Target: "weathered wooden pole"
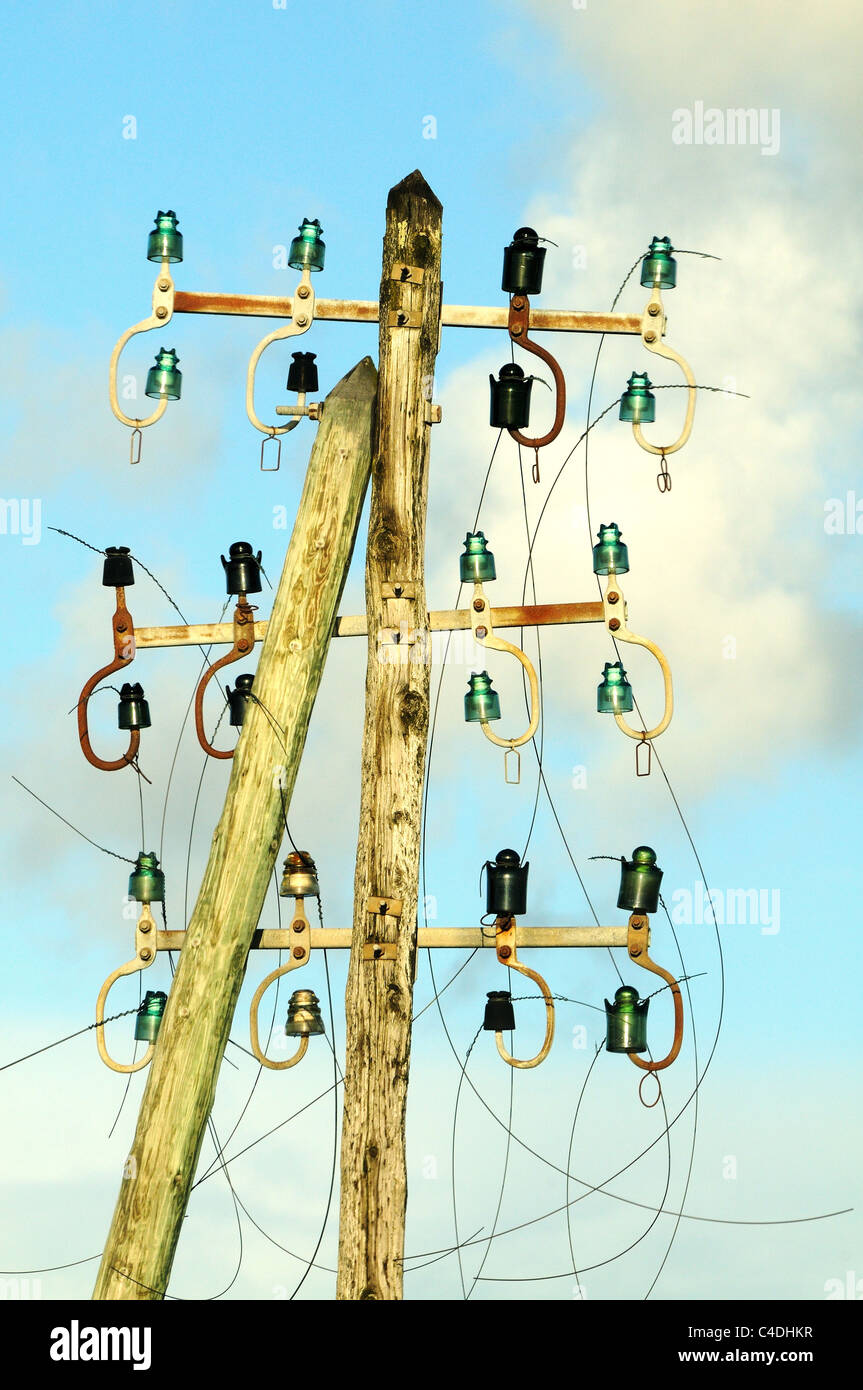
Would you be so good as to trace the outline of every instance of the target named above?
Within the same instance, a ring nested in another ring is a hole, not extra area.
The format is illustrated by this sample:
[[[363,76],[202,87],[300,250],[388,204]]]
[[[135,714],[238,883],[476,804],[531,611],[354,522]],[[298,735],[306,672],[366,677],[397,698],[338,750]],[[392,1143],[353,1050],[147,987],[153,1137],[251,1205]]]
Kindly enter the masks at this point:
[[[254,692],[264,708],[250,702],[235,756],[226,798],[164,1016],[127,1167],[132,1176],[123,1180],[94,1293],[96,1299],[161,1299],[166,1288],[252,938],[258,922],[284,833],[283,803],[289,804],[354,544],[370,470],[372,426],[377,375],[372,361],[365,357],[327,396],[255,679]]]
[[[352,946],[346,996],[346,1068],[341,1163],[341,1214],[337,1295],[341,1299],[400,1299],[406,1199],[405,1124],[415,966],[422,796],[428,727],[429,673],[426,642],[410,643],[413,631],[425,628],[424,554],[432,383],[439,338],[441,303],[441,205],[417,171],[389,192],[380,296],[380,363],[366,578],[368,649],[361,799]],[[397,645],[383,645],[379,639],[385,629],[405,634]],[[388,944],[383,952],[365,949],[370,941]]]

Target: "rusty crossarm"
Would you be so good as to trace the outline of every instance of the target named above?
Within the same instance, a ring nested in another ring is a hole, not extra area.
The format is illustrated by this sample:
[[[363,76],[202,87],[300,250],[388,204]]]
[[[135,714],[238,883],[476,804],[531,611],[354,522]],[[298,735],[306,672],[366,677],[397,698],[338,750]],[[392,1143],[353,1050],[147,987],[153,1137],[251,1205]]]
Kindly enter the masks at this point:
[[[279,318],[290,318],[293,311],[293,297],[284,297],[177,291],[174,297],[174,313],[201,313]],[[540,310],[532,307],[530,323],[533,331],[613,333],[641,335],[642,316],[559,310]],[[493,329],[507,329],[509,307],[444,305],[441,314],[441,325]],[[318,298],[315,305],[315,319],[342,322],[377,323],[380,315],[378,302]]]
[[[536,927],[518,925],[516,929],[516,943],[519,948],[594,947],[626,947],[628,927],[623,926]],[[478,927],[458,928],[421,928],[418,932],[418,947],[465,949],[496,946],[494,930]],[[348,949],[351,944],[351,928],[314,928],[311,932],[311,948]],[[251,949],[289,949],[296,940],[290,929],[258,929],[253,936]],[[184,931],[159,930],[156,937],[157,950],[181,950],[188,934]]]
[[[595,602],[500,607],[490,610],[495,629],[594,622],[604,621],[603,603]],[[160,647],[233,643],[235,630],[230,622],[187,626],[135,627],[135,641],[137,649]],[[444,610],[428,614],[428,630],[438,632],[471,629],[470,610]],[[339,637],[367,635],[367,615],[350,615],[337,618],[333,635]],[[267,619],[255,623],[256,639],[262,639],[267,629]]]

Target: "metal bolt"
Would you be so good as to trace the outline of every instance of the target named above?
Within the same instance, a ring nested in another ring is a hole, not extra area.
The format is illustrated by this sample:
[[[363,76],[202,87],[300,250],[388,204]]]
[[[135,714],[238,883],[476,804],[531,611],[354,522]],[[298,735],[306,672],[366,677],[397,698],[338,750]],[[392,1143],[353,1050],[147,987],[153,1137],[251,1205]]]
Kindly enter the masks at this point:
[[[639,956],[642,952],[641,946],[632,946],[629,952],[630,956],[634,958]]]
[[[608,626],[611,631],[617,631],[620,627],[620,620],[616,618],[611,618],[608,622]]]
[[[650,343],[656,341],[656,333],[651,330],[644,333],[644,341]]]
[[[308,316],[304,314],[297,315],[297,316],[295,321],[299,327],[305,327],[309,321]]]
[[[308,297],[310,293],[310,287],[306,285],[302,284],[298,287],[297,293],[299,298],[304,299]]]
[[[168,311],[167,307],[163,306],[158,306],[156,310],[156,317],[159,319],[164,319],[168,316]]]
[[[519,324],[515,324],[510,331],[512,336],[515,337],[521,336],[523,332],[523,325]]]
[[[304,958],[306,954],[305,948],[300,946],[295,946],[292,951],[292,954],[295,959],[299,960]]]
[[[476,629],[476,636],[480,639],[484,639],[487,635],[487,630],[485,626],[478,626]]]
[[[304,919],[295,919],[292,924],[292,930],[296,933],[300,933],[304,931],[306,925]]]
[[[127,629],[127,625],[124,623],[117,623],[116,628],[117,633],[125,633]]]
[[[170,281],[166,278],[161,278],[158,282],[158,287],[160,291],[167,291],[170,285]]]
[[[648,307],[648,314],[652,316],[657,316],[660,312],[660,305],[656,304],[650,304]]]
[[[612,591],[606,594],[607,600],[610,604],[614,604],[618,602],[620,597],[619,593],[615,591]]]
[[[521,296],[515,296],[512,302],[513,309],[520,310],[525,306],[525,299]]]
[[[148,933],[151,929],[151,922],[148,920],[139,921],[138,928],[142,933]]]
[[[149,961],[152,957],[152,950],[147,947],[143,947],[139,953],[140,959],[145,961]]]
[[[482,612],[485,606],[485,601],[480,598],[476,598],[473,602],[473,606],[476,612]]]
[[[509,958],[511,954],[511,947],[504,945],[499,948],[498,953],[500,959],[505,960]]]

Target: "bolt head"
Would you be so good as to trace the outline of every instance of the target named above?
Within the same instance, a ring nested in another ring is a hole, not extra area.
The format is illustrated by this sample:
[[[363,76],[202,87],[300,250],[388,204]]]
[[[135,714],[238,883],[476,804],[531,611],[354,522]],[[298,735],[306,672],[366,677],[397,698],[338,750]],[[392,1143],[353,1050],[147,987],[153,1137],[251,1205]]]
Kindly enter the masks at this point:
[[[165,306],[159,305],[156,310],[156,317],[159,319],[164,319],[167,317],[168,311]]]
[[[620,622],[617,618],[613,618],[608,621],[608,626],[611,631],[617,631],[620,626]]]
[[[295,946],[292,951],[292,954],[295,959],[303,959],[306,954],[305,948],[299,946]]]

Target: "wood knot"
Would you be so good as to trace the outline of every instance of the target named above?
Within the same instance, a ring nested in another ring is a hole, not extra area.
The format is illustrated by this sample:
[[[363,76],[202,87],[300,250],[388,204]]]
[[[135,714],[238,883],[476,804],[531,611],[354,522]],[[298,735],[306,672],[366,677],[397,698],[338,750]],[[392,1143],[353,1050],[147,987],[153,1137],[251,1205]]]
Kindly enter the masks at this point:
[[[410,689],[403,694],[400,704],[399,715],[402,728],[405,733],[413,730],[421,734],[428,725],[428,713],[427,702],[423,694],[416,690]]]

